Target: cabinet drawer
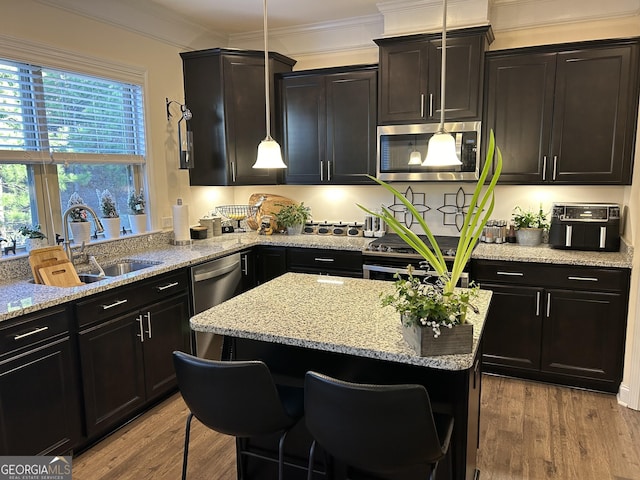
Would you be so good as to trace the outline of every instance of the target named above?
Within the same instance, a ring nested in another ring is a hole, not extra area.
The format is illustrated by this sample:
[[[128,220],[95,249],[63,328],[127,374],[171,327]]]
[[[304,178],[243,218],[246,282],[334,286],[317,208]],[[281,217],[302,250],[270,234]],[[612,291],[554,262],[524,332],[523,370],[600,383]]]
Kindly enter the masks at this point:
[[[22,348],[31,346],[43,341],[68,332],[69,330],[69,324],[66,307],[57,307],[28,315],[23,316],[13,321],[2,322],[0,330],[0,357],[8,353],[10,353]]]
[[[315,269],[322,271],[333,271],[358,272],[361,276],[362,268],[362,256],[361,252],[323,249],[289,248],[287,252],[288,258],[288,265],[291,270],[303,269],[307,271]]]
[[[141,307],[146,304],[151,303],[159,299],[163,299],[188,289],[188,279],[185,269],[177,272],[142,281],[126,286],[95,295],[89,299],[76,304],[76,316],[79,329],[89,324],[105,320]]]
[[[566,265],[553,265],[529,263],[476,260],[473,266],[473,278],[478,282],[497,282],[521,285],[534,285],[542,287],[556,287],[577,290],[618,291],[624,292],[628,291],[630,274],[629,269],[606,268]]]

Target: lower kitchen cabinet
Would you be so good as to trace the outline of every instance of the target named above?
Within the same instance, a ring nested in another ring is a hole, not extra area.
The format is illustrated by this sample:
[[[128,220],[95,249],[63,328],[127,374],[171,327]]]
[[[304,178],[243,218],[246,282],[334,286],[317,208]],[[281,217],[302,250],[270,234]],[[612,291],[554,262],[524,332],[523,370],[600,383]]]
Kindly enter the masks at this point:
[[[58,455],[70,453],[81,439],[81,414],[79,380],[74,345],[70,336],[71,315],[66,307],[56,307],[3,323],[0,332],[0,455]]]
[[[603,268],[477,260],[473,264],[473,278],[484,288],[494,292],[483,336],[483,367],[485,371],[617,393],[622,377],[630,273],[628,269]]]
[[[341,250],[289,247],[287,253],[287,257],[288,271],[302,273],[307,273],[344,276],[362,278],[363,273],[362,268],[362,255],[360,251],[347,251]]]
[[[264,283],[287,272],[287,248],[285,247],[260,246],[255,250],[256,268],[256,280],[258,284]]]
[[[145,406],[171,391],[177,386],[171,355],[174,350],[190,351],[188,281],[187,272],[181,272],[141,282],[94,297],[77,305],[76,314],[79,325],[79,351],[84,390],[86,433],[90,441],[125,421]],[[101,318],[106,312],[113,311],[107,318]]]

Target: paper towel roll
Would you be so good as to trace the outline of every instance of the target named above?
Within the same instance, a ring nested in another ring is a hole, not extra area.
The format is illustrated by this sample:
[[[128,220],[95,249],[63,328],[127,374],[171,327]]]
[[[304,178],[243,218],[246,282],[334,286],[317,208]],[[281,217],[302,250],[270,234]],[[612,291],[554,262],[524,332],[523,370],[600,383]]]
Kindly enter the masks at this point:
[[[173,224],[174,240],[177,242],[186,241],[190,241],[189,215],[188,210],[188,205],[177,204],[179,205],[173,205]]]

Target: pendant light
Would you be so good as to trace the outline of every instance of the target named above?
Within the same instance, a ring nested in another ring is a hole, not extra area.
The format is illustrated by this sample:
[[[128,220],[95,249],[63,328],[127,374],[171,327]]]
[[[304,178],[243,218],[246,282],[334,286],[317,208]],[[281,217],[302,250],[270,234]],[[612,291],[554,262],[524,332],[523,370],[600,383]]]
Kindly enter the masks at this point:
[[[286,164],[283,162],[280,145],[270,136],[270,99],[269,76],[269,63],[268,40],[267,17],[267,0],[264,0],[263,4],[264,18],[264,57],[265,89],[266,132],[266,137],[261,142],[258,147],[257,159],[253,167],[262,169],[279,168],[287,168]]]
[[[442,58],[441,71],[441,117],[439,126],[437,132],[429,139],[427,154],[422,166],[433,167],[462,165],[461,162],[457,156],[455,146],[455,141],[452,135],[447,132],[444,127],[445,117],[445,96],[446,74],[446,28],[447,0],[443,0],[443,25],[441,57]]]
[[[415,145],[414,145],[410,143],[410,147],[412,147],[412,150],[409,157],[408,165],[421,165],[422,163],[422,158],[420,152],[416,150]]]

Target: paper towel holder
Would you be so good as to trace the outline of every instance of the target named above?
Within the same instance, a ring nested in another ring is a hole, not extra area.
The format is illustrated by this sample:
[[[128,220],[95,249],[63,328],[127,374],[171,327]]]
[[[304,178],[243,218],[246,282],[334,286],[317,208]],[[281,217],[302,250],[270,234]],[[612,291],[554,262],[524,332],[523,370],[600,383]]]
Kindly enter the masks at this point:
[[[172,116],[170,109],[170,105],[174,103],[178,105],[180,108],[181,115],[177,123],[179,151],[179,169],[190,169],[194,167],[193,144],[193,132],[191,131],[189,122],[192,118],[192,113],[186,104],[181,104],[174,100],[170,100],[166,97],[166,103],[167,121],[169,121]],[[185,141],[183,145],[182,130],[181,123],[184,119],[185,123]]]

